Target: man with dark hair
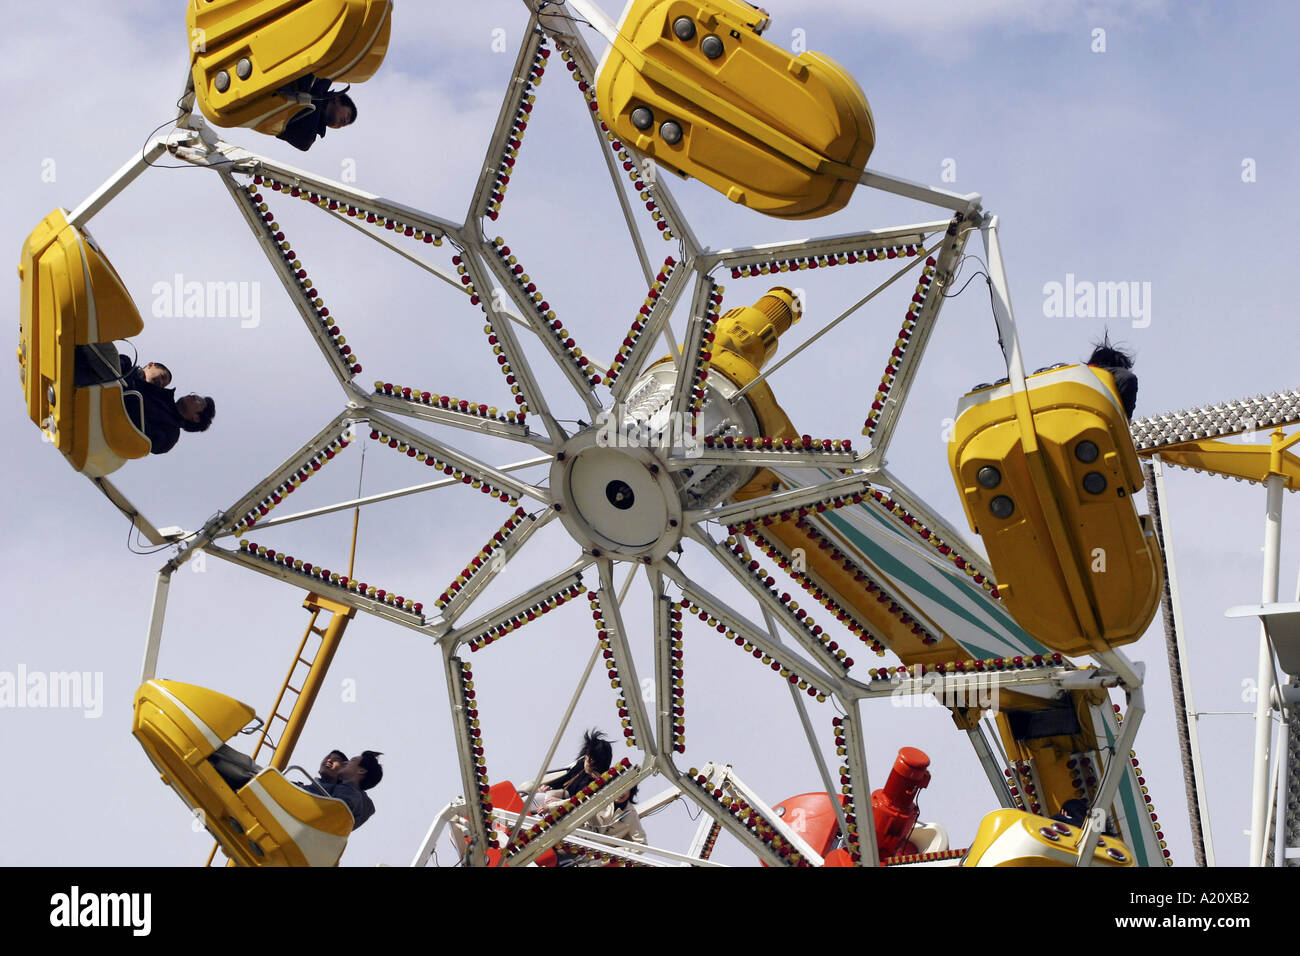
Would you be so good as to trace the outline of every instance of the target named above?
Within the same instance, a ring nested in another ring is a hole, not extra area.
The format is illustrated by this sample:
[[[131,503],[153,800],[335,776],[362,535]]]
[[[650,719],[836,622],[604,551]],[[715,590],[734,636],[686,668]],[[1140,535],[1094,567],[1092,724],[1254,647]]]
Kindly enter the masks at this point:
[[[1132,370],[1134,362],[1132,355],[1127,351],[1111,345],[1107,332],[1101,342],[1096,344],[1086,364],[1101,368],[1111,373],[1127,418],[1131,421],[1135,409],[1138,392],[1138,378]]]
[[[124,396],[125,407],[129,418],[150,440],[152,454],[164,454],[174,447],[182,429],[191,432],[202,432],[208,429],[215,415],[215,404],[212,398],[191,394],[177,400],[170,385],[172,378],[170,370],[162,363],[150,362],[141,368],[133,368],[129,358],[120,355],[121,377],[126,389],[138,393],[140,398],[128,395]]]
[[[610,768],[613,760],[613,749],[611,743],[599,729],[593,729],[584,733],[583,743],[575,763],[565,770],[549,773],[544,777],[533,802],[533,809],[540,809],[551,803],[567,799],[577,793]]]
[[[347,93],[349,87],[336,91],[330,91],[330,80],[308,74],[283,89],[280,93],[303,104],[306,108],[292,117],[277,137],[302,151],[307,151],[314,145],[318,137],[324,138],[327,129],[338,129],[352,124],[356,119],[358,109]]]
[[[327,795],[343,801],[348,807],[354,818],[353,831],[361,827],[375,812],[374,804],[365,792],[379,783],[383,775],[383,770],[377,759],[382,753],[367,750],[350,760],[340,751],[332,751],[321,762],[321,776],[316,782],[316,787]]]

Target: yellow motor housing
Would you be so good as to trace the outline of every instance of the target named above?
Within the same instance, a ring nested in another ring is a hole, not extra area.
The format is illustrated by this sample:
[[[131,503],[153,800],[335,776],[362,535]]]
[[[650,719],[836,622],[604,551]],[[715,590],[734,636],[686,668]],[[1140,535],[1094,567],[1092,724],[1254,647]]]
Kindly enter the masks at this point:
[[[315,795],[287,781],[276,769],[261,769],[235,791],[209,759],[254,718],[253,707],[206,688],[168,680],[149,680],[139,687],[135,695],[133,733],[166,782],[193,811],[202,811],[202,820],[233,864],[248,866],[334,866],[342,855],[354,821],[344,801]]]
[[[622,139],[673,172],[698,179],[734,201],[774,217],[800,219],[829,215],[847,205],[874,146],[874,124],[867,99],[851,75],[831,59],[815,51],[793,55],[759,36],[768,21],[763,11],[738,0],[633,0],[620,23],[618,37],[601,65],[597,81],[597,103],[608,125]]]
[[[93,346],[116,367],[116,352],[110,343],[139,334],[144,322],[118,274],[89,234],[68,223],[65,212],[59,208],[47,216],[27,238],[20,256],[20,338],[17,358],[28,414],[77,470],[95,478],[107,475],[129,460],[149,454],[151,441],[132,423],[124,408],[122,387],[116,383],[75,387],[76,347]]]
[[[1027,393],[1018,396],[1008,385],[978,389],[961,400],[949,447],[949,463],[971,528],[983,538],[1006,608],[1026,631],[1052,649],[1071,656],[1101,651],[1139,639],[1154,615],[1163,587],[1162,559],[1153,532],[1137,514],[1134,498],[1144,481],[1125,416],[1109,372],[1089,366],[1071,365],[1041,372],[1027,378]],[[1017,410],[1017,399],[1027,402],[1025,409]]]
[[[277,135],[304,106],[276,92],[305,75],[346,83],[367,81],[379,68],[387,51],[391,29],[392,0],[190,0],[185,23],[190,44],[192,77],[198,105],[206,119],[220,127],[247,127],[271,135]]]
[[[984,817],[968,852],[962,863],[963,867],[1072,867],[1077,865],[1082,828],[1059,822],[1021,810],[1001,809],[990,813]],[[1102,836],[1093,853],[1092,866],[1121,867],[1136,867],[1135,858],[1127,846],[1115,837]]]

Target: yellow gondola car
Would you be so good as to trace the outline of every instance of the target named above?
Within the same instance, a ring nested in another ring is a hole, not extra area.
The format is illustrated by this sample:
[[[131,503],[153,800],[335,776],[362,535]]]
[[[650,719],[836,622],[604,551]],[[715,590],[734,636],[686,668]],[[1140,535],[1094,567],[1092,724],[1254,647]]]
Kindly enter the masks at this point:
[[[1027,392],[1019,397],[1008,384],[975,389],[961,400],[949,448],[949,461],[970,525],[983,539],[1006,607],[1025,630],[1056,651],[1072,655],[1103,651],[1138,639],[1153,618],[1163,587],[1162,561],[1154,535],[1136,511],[1134,498],[1144,481],[1124,412],[1109,371],[1089,366],[1068,364],[1027,377]],[[1027,399],[1027,428],[1017,412],[1017,399]]]
[[[20,336],[18,362],[29,416],[77,469],[93,478],[107,475],[129,460],[149,454],[150,440],[132,423],[123,404],[125,399],[140,397],[110,380],[119,372],[113,341],[134,336],[144,329],[141,317],[115,270],[89,234],[68,223],[64,210],[55,210],[31,233],[23,247],[20,262]],[[79,348],[84,362],[101,367],[106,384],[75,385]]]
[[[738,0],[634,0],[619,25],[619,36],[599,69],[597,103],[614,133],[673,172],[697,178],[736,202],[775,217],[799,219],[828,215],[847,205],[874,146],[874,125],[867,99],[851,75],[829,58],[813,51],[794,55],[759,36],[769,20],[762,10]]]
[[[963,867],[1072,867],[1077,865],[1082,828],[1014,809],[1001,809],[986,815],[979,826],[975,839],[962,863]],[[1092,866],[1131,867],[1136,865],[1133,854],[1126,845],[1113,836],[1101,836],[1093,854]]]
[[[204,823],[233,863],[248,866],[335,866],[345,847],[354,822],[344,801],[315,795],[289,782],[278,770],[259,768],[224,744],[255,717],[250,706],[208,689],[172,681],[150,680],[140,686],[135,698],[133,732],[163,778],[192,810],[202,810]]]
[[[199,107],[207,120],[220,127],[248,127],[273,136],[281,132],[289,120],[304,107],[295,100],[277,92],[307,74],[344,83],[361,82],[373,76],[385,57],[391,33],[392,0],[190,0],[186,21],[190,42],[192,79]]]

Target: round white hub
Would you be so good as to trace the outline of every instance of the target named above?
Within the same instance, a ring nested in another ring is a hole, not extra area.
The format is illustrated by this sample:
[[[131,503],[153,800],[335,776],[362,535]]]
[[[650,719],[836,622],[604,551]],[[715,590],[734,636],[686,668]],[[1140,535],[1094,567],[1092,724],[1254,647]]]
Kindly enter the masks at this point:
[[[559,517],[574,538],[589,552],[655,561],[669,554],[681,538],[681,512],[677,490],[665,465],[652,449],[633,447],[606,447],[599,442],[605,433],[592,429],[571,438],[552,464],[550,485]]]

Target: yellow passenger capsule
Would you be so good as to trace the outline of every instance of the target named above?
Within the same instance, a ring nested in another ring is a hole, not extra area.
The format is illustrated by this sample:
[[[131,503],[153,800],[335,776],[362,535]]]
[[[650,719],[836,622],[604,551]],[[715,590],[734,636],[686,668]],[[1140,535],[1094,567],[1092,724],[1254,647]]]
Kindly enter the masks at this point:
[[[740,0],[633,0],[619,25],[619,34],[597,78],[597,103],[608,125],[627,143],[677,174],[697,178],[735,202],[775,217],[799,219],[828,215],[847,205],[874,146],[874,124],[867,99],[850,74],[829,58],[813,51],[793,55],[760,36],[769,21],[764,11]]]
[[[1150,622],[1161,597],[1163,575],[1160,551],[1146,520],[1138,516],[1133,498],[1144,483],[1125,415],[1109,372],[1088,365],[1069,365],[1029,376],[1025,396],[1017,396],[1009,385],[982,387],[961,399],[949,449],[950,466],[971,527],[983,538],[1002,599],[1018,623],[1042,643],[1062,653],[1078,656],[1138,640]],[[1027,411],[1017,412],[1017,398],[1027,399]]]
[[[307,74],[343,83],[362,82],[376,73],[387,51],[391,28],[391,0],[242,0],[190,0],[186,20],[191,53],[191,71],[197,102],[204,116],[218,127],[250,127],[275,136],[302,107],[301,103],[277,92]]]
[[[334,866],[341,856],[353,825],[352,813],[342,800],[317,796],[289,782],[278,770],[261,768],[224,744],[255,717],[251,706],[209,689],[173,681],[151,680],[142,684],[135,694],[133,733],[168,786],[172,787],[191,810],[202,811],[202,820],[232,862],[247,866]]]
[[[70,224],[61,208],[48,215],[25,241],[20,260],[20,372],[28,414],[77,470],[95,478],[105,476],[129,460],[149,454],[150,441],[131,421],[125,410],[123,388],[111,379],[119,373],[118,355],[112,341],[137,335],[143,328],[142,320],[120,277],[88,233]],[[82,363],[110,382],[75,387],[79,349]]]

